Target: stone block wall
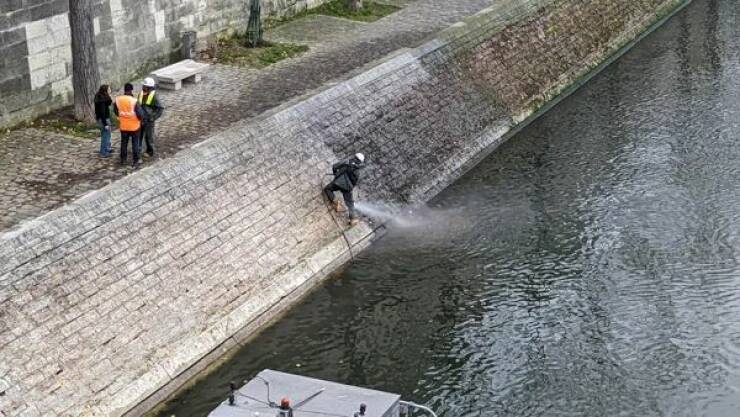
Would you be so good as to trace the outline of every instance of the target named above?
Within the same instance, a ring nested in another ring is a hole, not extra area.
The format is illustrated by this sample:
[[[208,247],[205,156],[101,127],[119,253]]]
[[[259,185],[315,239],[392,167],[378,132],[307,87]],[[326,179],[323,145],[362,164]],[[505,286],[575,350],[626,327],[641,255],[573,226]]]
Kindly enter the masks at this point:
[[[415,202],[428,199],[506,137],[506,133],[547,101],[578,80],[659,19],[684,3],[679,0],[533,0],[503,2],[453,27],[420,48],[395,56],[370,70],[307,99],[284,106],[251,123],[241,123],[168,160],[161,161],[92,194],[0,236],[0,393],[0,410],[6,416],[120,416],[188,370],[195,363],[238,344],[276,312],[366,245],[373,232],[366,224],[348,230],[327,211],[320,190],[332,161],[361,150],[370,160],[360,191],[362,198]]]
[[[249,0],[96,0],[94,4],[94,22],[99,63],[103,80],[118,85],[149,70],[169,62],[179,52],[181,32],[185,30],[196,30],[201,38],[224,30],[245,27],[248,20]],[[71,52],[68,13],[68,0],[1,0],[0,5],[0,97],[0,127],[9,125],[32,116],[42,114],[71,102]],[[263,0],[263,16],[288,15],[320,4],[326,0]]]
[[[71,81],[68,81],[68,67],[71,60],[69,25],[66,13],[68,3],[64,0],[50,0],[29,2],[20,0],[8,0],[0,2],[0,97],[0,127],[11,119],[16,119],[30,114],[28,108],[36,108],[39,113],[67,102],[67,93],[71,88]]]
[[[495,146],[507,131],[525,119],[642,32],[682,1],[669,0],[616,1],[612,0],[569,1],[563,0],[523,0],[500,2],[454,26],[429,43],[350,81],[351,93],[333,97],[311,111],[301,112],[311,125],[306,134],[319,136],[336,154],[346,154],[352,149],[361,148],[374,160],[365,174],[371,187],[364,190],[368,198],[412,202],[426,199],[458,177],[474,157],[487,147]]]

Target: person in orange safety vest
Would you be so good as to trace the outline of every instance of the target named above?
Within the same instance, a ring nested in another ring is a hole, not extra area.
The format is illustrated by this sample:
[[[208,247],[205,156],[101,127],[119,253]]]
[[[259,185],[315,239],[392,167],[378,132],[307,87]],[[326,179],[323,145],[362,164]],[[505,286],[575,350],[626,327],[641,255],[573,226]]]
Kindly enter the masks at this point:
[[[133,84],[127,83],[124,87],[124,95],[117,96],[114,103],[114,113],[118,116],[121,135],[120,158],[121,165],[126,164],[128,149],[128,142],[131,142],[133,157],[132,167],[136,167],[140,161],[140,147],[139,138],[141,125],[141,121],[143,117],[143,111],[137,100],[133,93]]]

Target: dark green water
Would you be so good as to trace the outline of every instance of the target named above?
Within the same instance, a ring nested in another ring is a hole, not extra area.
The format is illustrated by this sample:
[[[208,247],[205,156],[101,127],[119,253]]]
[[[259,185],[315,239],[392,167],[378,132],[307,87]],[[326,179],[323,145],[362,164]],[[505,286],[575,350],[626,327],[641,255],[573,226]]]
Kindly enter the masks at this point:
[[[445,417],[500,416],[739,416],[740,404],[740,2],[736,0],[698,0],[572,96],[519,134],[432,202],[432,221],[425,226],[393,230],[334,280],[321,287],[224,366],[171,403],[161,416],[202,417],[224,399],[228,380],[244,380],[265,367],[400,393],[407,399],[428,404]]]

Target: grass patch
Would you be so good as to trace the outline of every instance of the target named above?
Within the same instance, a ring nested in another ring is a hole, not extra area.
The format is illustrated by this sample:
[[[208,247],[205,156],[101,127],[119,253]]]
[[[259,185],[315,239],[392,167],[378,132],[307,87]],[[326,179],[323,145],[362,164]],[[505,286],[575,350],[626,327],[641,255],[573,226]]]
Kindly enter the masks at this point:
[[[285,59],[297,56],[305,52],[309,49],[307,45],[303,45],[284,43],[274,43],[264,42],[257,48],[246,47],[246,36],[242,34],[220,39],[210,48],[209,54],[216,62],[233,65],[260,69]]]
[[[366,22],[370,22],[375,21],[398,10],[398,7],[366,0],[363,3],[363,8],[355,12],[348,9],[345,0],[334,0],[311,10],[315,14],[320,14]]]
[[[95,139],[99,137],[99,128],[94,124],[89,124],[75,120],[74,115],[73,107],[69,106],[43,116],[31,121],[24,122],[16,126],[15,129],[24,128],[35,128],[77,137],[88,139]]]
[[[345,0],[333,0],[315,8],[305,10],[289,17],[275,19],[269,18],[265,22],[266,27],[273,27],[310,15],[326,15],[358,21],[365,22],[373,22],[394,12],[400,9],[400,7],[366,0],[363,1],[363,8],[358,11],[351,11],[347,6]]]

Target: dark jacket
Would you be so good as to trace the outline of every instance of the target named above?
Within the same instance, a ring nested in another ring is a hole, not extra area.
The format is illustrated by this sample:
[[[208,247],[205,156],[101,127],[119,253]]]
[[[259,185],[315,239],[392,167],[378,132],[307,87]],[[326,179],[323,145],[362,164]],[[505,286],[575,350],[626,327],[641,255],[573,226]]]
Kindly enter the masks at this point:
[[[110,120],[110,107],[113,102],[111,98],[112,97],[99,95],[96,94],[94,101],[96,120]]]
[[[148,95],[144,93],[139,96],[141,97],[140,104],[144,113],[144,118],[141,120],[148,123],[154,122],[162,116],[164,109],[160,96],[155,90],[151,90],[148,94],[154,93],[154,98],[152,101],[151,105],[147,104]]]
[[[345,191],[352,191],[359,181],[359,170],[364,167],[359,160],[353,157],[348,160],[336,163],[332,167],[332,171],[335,177],[333,181],[338,187]]]

